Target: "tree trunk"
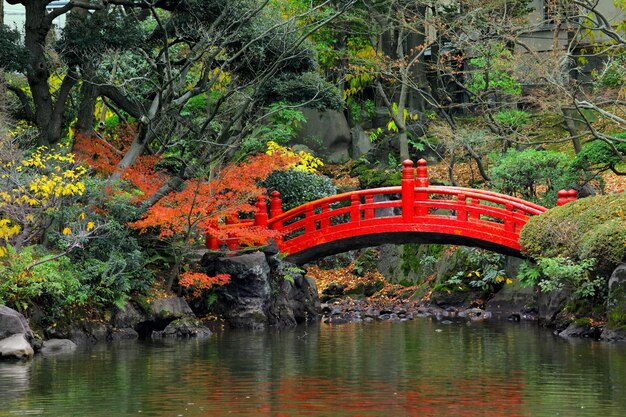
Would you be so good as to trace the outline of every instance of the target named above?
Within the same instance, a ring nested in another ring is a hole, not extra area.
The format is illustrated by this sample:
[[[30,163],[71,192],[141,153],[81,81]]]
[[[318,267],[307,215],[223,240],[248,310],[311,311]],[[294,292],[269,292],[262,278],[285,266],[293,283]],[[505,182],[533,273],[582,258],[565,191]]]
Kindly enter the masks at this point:
[[[65,77],[59,90],[56,104],[53,100],[48,81],[50,74],[45,52],[46,39],[51,29],[51,22],[47,20],[46,5],[50,2],[45,0],[34,0],[25,2],[25,46],[29,53],[29,67],[27,73],[27,78],[35,107],[35,122],[39,130],[39,144],[48,145],[58,142],[61,136],[63,116],[65,107],[65,103],[75,82],[74,74],[69,71]]]
[[[401,161],[405,160],[410,159],[409,149],[408,142],[408,137],[407,132],[404,128],[403,130],[401,130],[399,135],[400,157]]]
[[[83,81],[80,92],[81,98],[80,106],[78,111],[77,120],[75,127],[78,132],[85,134],[92,134],[94,127],[94,111],[97,98],[99,96],[97,87],[92,83],[87,81]]]
[[[140,127],[138,132],[130,147],[116,167],[115,171],[111,175],[108,180],[113,181],[119,180],[127,169],[133,165],[137,158],[143,154],[149,141],[148,138],[148,127],[142,124]]]
[[[90,65],[81,66],[81,72],[83,81],[81,87],[80,93],[81,99],[76,122],[75,127],[78,132],[86,134],[92,134],[94,127],[94,122],[95,118],[94,114],[96,101],[99,95],[99,90],[97,85],[93,81],[95,78],[95,71]]]

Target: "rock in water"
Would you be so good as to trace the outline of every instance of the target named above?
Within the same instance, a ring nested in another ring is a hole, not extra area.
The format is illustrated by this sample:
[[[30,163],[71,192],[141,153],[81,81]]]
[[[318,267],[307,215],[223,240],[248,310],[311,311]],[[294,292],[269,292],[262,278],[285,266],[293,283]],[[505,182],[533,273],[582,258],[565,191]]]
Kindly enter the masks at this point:
[[[177,318],[185,316],[195,316],[186,301],[180,297],[168,297],[166,298],[155,299],[151,305],[151,311],[155,316],[163,318]]]
[[[269,280],[270,269],[263,253],[259,252],[239,256],[218,258],[215,262],[216,273],[225,273],[231,276],[230,282],[223,287],[223,291],[218,300],[218,308],[231,326],[258,329],[266,328],[267,323],[267,307],[269,303],[271,290]]]
[[[32,358],[34,354],[34,350],[26,338],[24,334],[14,334],[1,340],[0,341],[0,359],[25,359]]]
[[[295,326],[298,322],[317,321],[320,309],[320,305],[314,280],[305,277],[300,269],[293,265],[278,259],[275,255],[258,252],[238,256],[217,258],[208,256],[202,262],[209,275],[224,273],[231,275],[230,283],[219,289],[216,311],[223,315],[229,325],[233,327],[260,329],[270,326],[283,327]]]
[[[76,344],[70,340],[66,339],[49,339],[51,340],[44,341],[40,352],[42,355],[47,356],[61,354],[65,354],[74,352],[77,348]]]
[[[152,334],[152,338],[158,338],[162,337],[173,338],[186,338],[190,337],[203,338],[207,338],[213,333],[197,319],[192,317],[185,317],[173,321],[165,327],[164,331],[154,331]]]
[[[15,334],[24,334],[27,341],[31,341],[33,338],[33,333],[29,326],[28,322],[22,314],[6,306],[0,304],[0,339],[3,339]]]

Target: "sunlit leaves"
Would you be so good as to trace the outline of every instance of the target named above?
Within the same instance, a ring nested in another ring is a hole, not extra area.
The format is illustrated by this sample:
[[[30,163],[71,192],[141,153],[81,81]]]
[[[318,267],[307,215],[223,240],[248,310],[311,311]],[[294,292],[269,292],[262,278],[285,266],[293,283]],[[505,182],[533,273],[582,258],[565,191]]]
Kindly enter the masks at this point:
[[[226,238],[230,234],[236,234],[242,243],[253,242],[258,243],[271,235],[270,231],[245,225],[234,225],[227,230],[214,227],[227,218],[238,218],[239,214],[252,213],[256,210],[254,203],[257,196],[265,194],[266,190],[259,185],[273,170],[286,169],[296,159],[286,155],[269,155],[259,153],[240,163],[232,163],[216,173],[214,179],[193,179],[186,181],[183,188],[179,191],[168,194],[151,207],[143,218],[130,224],[141,232],[152,230],[157,231],[160,239],[172,238],[176,236],[191,239],[208,232],[220,238]]]
[[[214,286],[219,286],[227,284],[230,280],[230,274],[219,274],[213,277],[211,277],[204,273],[189,271],[187,271],[180,275],[179,283],[182,287],[190,290],[194,297],[199,297],[203,290],[212,288]]]
[[[16,239],[25,242],[36,240],[49,223],[51,217],[61,205],[68,204],[84,194],[86,188],[83,179],[88,171],[84,166],[76,164],[74,154],[67,152],[66,146],[60,145],[54,148],[40,147],[26,157],[22,156],[13,143],[7,139],[2,145],[0,151],[0,218],[0,240],[7,244]],[[6,255],[6,250],[2,249],[0,256]],[[67,235],[68,233],[64,229],[63,234]]]

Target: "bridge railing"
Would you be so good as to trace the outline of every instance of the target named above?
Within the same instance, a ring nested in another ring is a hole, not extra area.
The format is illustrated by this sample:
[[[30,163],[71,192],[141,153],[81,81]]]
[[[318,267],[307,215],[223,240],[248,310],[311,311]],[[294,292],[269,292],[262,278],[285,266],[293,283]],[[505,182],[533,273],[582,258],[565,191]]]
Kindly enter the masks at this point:
[[[302,205],[284,213],[275,209],[275,215],[268,222],[269,227],[281,231],[285,242],[300,236],[348,224],[352,227],[358,227],[369,222],[389,223],[391,217],[402,223],[412,223],[423,221],[425,217],[443,217],[463,222],[478,222],[502,229],[504,233],[518,233],[531,215],[539,214],[547,209],[521,199],[489,191],[459,187],[430,186],[425,160],[420,160],[415,171],[412,161],[405,161],[401,186],[354,191],[329,197]],[[274,192],[270,206],[278,207],[280,203],[278,194]]]
[[[258,199],[255,220],[249,224],[277,230],[281,237],[278,245],[289,246],[290,241],[307,239],[307,236],[320,236],[326,233],[376,226],[400,230],[400,225],[422,222],[454,222],[467,228],[476,227],[490,230],[494,234],[500,233],[506,241],[517,241],[521,229],[531,216],[544,212],[547,208],[518,198],[490,191],[462,187],[430,186],[426,160],[419,160],[415,169],[411,160],[403,162],[401,186],[354,191],[323,198],[283,212],[279,193],[275,191],[271,193],[268,215],[264,196]],[[216,249],[224,242],[232,249],[237,247],[236,236],[225,240],[207,239],[207,248]],[[575,199],[575,190],[559,192],[559,204],[564,204]]]

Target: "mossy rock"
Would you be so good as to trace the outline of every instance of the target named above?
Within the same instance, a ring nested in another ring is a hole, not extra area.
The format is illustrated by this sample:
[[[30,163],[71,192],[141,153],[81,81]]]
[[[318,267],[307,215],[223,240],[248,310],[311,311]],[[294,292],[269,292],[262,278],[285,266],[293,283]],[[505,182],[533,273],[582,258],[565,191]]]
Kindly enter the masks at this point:
[[[531,258],[554,257],[570,258],[576,260],[594,258],[598,259],[597,272],[604,273],[609,272],[620,262],[626,258],[626,193],[592,197],[574,201],[560,207],[553,208],[538,216],[532,217],[520,232],[520,242],[523,252]]]
[[[389,186],[396,186],[401,184],[401,170],[388,170],[375,167],[368,161],[364,159],[359,159],[353,163],[350,172],[350,176],[359,178],[359,185],[361,189],[375,188]]]

